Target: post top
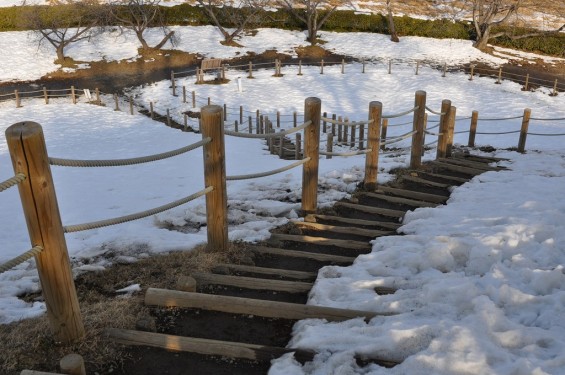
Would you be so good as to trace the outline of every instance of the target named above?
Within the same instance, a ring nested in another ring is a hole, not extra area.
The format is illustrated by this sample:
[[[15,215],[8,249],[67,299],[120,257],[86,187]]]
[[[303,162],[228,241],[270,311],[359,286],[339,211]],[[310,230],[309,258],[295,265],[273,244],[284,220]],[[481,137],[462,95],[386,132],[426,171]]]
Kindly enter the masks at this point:
[[[25,121],[19,122],[14,124],[7,128],[5,132],[6,138],[23,138],[37,134],[42,134],[42,129],[41,125],[35,122],[31,121]]]
[[[206,113],[213,114],[218,113],[223,111],[223,109],[221,106],[217,105],[207,105],[201,108],[201,114]]]
[[[317,97],[309,97],[305,99],[305,103],[310,104],[314,104],[321,103],[321,99]]]

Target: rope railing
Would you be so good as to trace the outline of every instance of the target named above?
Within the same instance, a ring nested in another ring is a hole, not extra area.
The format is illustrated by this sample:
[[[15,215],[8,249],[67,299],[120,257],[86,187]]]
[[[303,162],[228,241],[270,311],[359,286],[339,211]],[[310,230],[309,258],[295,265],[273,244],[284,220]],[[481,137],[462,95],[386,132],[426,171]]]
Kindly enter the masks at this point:
[[[412,131],[396,137],[388,139],[385,141],[380,143],[381,146],[390,144],[395,143],[396,143],[410,137],[416,133],[417,131],[418,130],[414,130]]]
[[[369,124],[373,122],[372,120],[364,121],[351,121],[353,122],[335,120],[331,118],[323,117],[321,117],[321,121],[324,121],[331,124],[346,126],[354,127],[362,125],[366,125]]]
[[[413,120],[411,120],[406,122],[394,124],[388,124],[388,127],[402,126],[406,125],[413,124]]]
[[[0,266],[0,274],[5,272],[28,260],[42,252],[44,250],[42,246],[36,246],[18,256],[8,261]]]
[[[427,106],[425,106],[425,109],[429,112],[436,115],[441,116],[446,114],[447,113],[438,112],[440,111],[435,111],[429,107]]]
[[[419,107],[417,106],[409,110],[395,114],[385,115],[382,116],[382,118],[386,118],[387,119],[400,117],[411,113],[419,109]]]
[[[539,136],[565,136],[565,133],[538,133],[529,132],[526,134],[530,135]]]
[[[427,135],[438,136],[438,137],[444,135],[444,133],[438,133],[432,132],[428,130],[424,130],[424,133],[429,134]]]
[[[196,193],[164,205],[151,209],[128,215],[110,219],[74,225],[64,226],[63,229],[65,233],[69,233],[89,230],[99,228],[115,225],[136,220],[160,213],[179,206],[189,202],[212,191],[214,188],[210,186]]]
[[[519,133],[521,132],[520,130],[516,130],[516,131],[497,132],[477,132],[474,134],[483,135],[502,135]]]
[[[17,173],[16,175],[0,183],[0,192],[4,191],[10,188],[11,187],[15,186],[24,181],[27,177],[22,173]]]
[[[369,153],[372,152],[372,149],[364,149],[366,150],[362,150],[347,152],[329,152],[320,150],[318,154],[326,156],[347,157],[360,155],[364,155]]]
[[[211,138],[207,137],[200,141],[190,145],[177,149],[171,151],[137,158],[105,160],[79,160],[65,159],[50,157],[49,160],[50,164],[55,166],[74,167],[109,167],[133,165],[161,160],[165,159],[185,153],[200,147],[211,142]]]
[[[284,172],[291,169],[301,165],[311,160],[308,156],[307,158],[303,159],[284,167],[276,169],[270,171],[244,175],[226,176],[226,180],[230,181],[251,179],[269,176]]]
[[[565,117],[559,118],[542,118],[530,117],[530,120],[543,121],[560,121],[565,120]]]
[[[478,118],[478,121],[500,121],[511,120],[516,119],[523,118],[523,115],[518,115],[518,116],[499,118]]]
[[[289,129],[276,133],[256,134],[252,134],[225,130],[225,134],[236,137],[245,138],[266,139],[273,138],[277,138],[298,132],[311,125],[311,121],[307,121],[301,125],[294,128]]]

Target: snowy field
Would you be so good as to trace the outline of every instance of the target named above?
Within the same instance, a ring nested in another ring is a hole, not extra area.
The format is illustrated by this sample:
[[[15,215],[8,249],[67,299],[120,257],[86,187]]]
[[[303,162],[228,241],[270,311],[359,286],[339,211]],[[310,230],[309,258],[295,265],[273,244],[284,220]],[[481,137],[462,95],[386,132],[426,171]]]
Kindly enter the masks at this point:
[[[373,253],[359,257],[351,267],[327,267],[321,270],[309,300],[311,304],[398,313],[389,317],[377,317],[367,323],[360,319],[335,324],[313,319],[297,323],[290,345],[320,352],[314,362],[301,367],[290,355],[275,361],[270,374],[562,374],[565,370],[565,204],[562,198],[565,187],[564,137],[531,136],[527,139],[527,155],[501,150],[493,155],[510,159],[507,172],[488,172],[455,189],[447,205],[432,209],[423,207],[407,214],[399,235],[373,240]],[[305,97],[316,96],[322,99],[322,110],[358,120],[366,119],[369,101],[382,101],[385,114],[397,113],[413,107],[415,90],[426,90],[430,108],[438,110],[442,99],[450,99],[457,108],[457,131],[468,131],[470,111],[479,110],[479,131],[500,132],[519,130],[521,119],[491,120],[520,116],[526,106],[532,109],[531,133],[565,133],[565,95],[550,97],[547,91],[523,92],[511,81],[498,85],[483,77],[470,81],[462,74],[449,74],[443,79],[440,72],[424,67],[417,77],[412,66],[400,65],[388,76],[385,65],[374,63],[362,75],[360,64],[347,65],[345,75],[336,67],[328,67],[321,76],[317,67],[305,68],[300,78],[292,67],[283,68],[284,77],[274,79],[272,70],[256,72],[254,80],[243,79],[243,93],[237,90],[234,71],[227,72],[232,82],[222,86],[195,85],[191,77],[178,82],[197,94],[200,101],[209,96],[215,103],[273,115],[278,109],[283,115],[302,114]],[[82,103],[73,106],[65,99],[45,105],[41,100],[27,100],[17,110],[12,102],[0,103],[2,135],[7,127],[19,121],[36,121],[43,125],[49,154],[61,158],[94,159],[125,158],[162,152],[196,142],[201,136],[164,127],[146,117]],[[52,167],[64,225],[119,216],[164,204],[203,189],[202,152],[198,150],[164,161],[128,167],[89,169]],[[188,248],[205,240],[203,198],[186,205],[141,221],[66,235],[75,272],[95,271],[116,262],[130,262],[156,253]],[[269,229],[294,217],[299,206],[301,168],[277,176],[228,184],[230,238],[255,241],[266,237]],[[15,296],[39,288],[35,264],[28,262],[0,275],[0,322],[4,323],[44,313],[43,303],[27,304]],[[363,177],[364,157],[320,159],[320,206],[347,195]],[[16,189],[0,192],[0,264],[30,247]],[[264,171],[290,164],[268,154],[261,141],[227,137],[227,175]],[[465,60],[473,51],[470,44],[451,51],[436,41],[423,39],[400,47],[372,35],[380,53],[390,53],[390,58],[409,59],[433,50],[438,59]],[[170,107],[175,115],[191,107],[170,94],[169,81],[130,90],[139,106],[153,101],[160,112]],[[408,155],[400,153],[381,155],[379,181],[387,182],[389,169],[407,165]],[[477,144],[508,148],[517,146],[518,134],[477,136]],[[353,355],[401,360],[402,364],[390,370],[373,365],[359,369]],[[13,175],[3,134],[0,138],[0,182]],[[349,48],[351,56],[364,56],[364,45],[326,37],[332,48]],[[379,296],[373,291],[377,285],[398,288],[396,294]],[[93,46],[91,56],[112,56],[118,48],[100,49]],[[409,125],[388,128],[390,136],[408,132]],[[467,133],[456,134],[455,143],[467,144]],[[410,115],[391,120],[391,125],[410,121]],[[433,149],[426,153],[425,160],[436,156]],[[184,227],[183,232],[166,229],[172,226]],[[209,55],[214,55],[215,44],[211,42]],[[438,118],[430,114],[430,127]],[[2,80],[25,79],[5,76]]]

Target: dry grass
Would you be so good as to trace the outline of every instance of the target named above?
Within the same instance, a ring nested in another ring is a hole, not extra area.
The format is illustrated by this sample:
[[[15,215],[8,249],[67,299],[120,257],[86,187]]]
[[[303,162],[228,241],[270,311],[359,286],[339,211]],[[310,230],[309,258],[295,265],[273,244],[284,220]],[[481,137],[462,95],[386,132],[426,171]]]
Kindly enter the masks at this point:
[[[19,374],[23,369],[31,369],[41,371],[58,371],[58,362],[64,356],[70,353],[78,353],[84,357],[88,373],[100,372],[107,373],[121,366],[124,361],[128,359],[122,346],[113,343],[105,338],[102,330],[112,327],[116,328],[135,329],[136,322],[141,318],[149,315],[150,309],[143,304],[142,294],[128,298],[117,295],[115,291],[128,285],[137,283],[141,285],[144,293],[147,287],[174,288],[178,278],[194,271],[205,271],[217,264],[227,262],[238,263],[247,256],[246,244],[232,243],[227,253],[218,253],[204,252],[202,247],[189,252],[174,252],[164,255],[159,255],[130,264],[117,264],[104,271],[86,273],[77,277],[75,281],[87,336],[79,342],[71,345],[56,345],[51,335],[47,316],[24,320],[7,325],[0,325],[0,374],[9,375]]]

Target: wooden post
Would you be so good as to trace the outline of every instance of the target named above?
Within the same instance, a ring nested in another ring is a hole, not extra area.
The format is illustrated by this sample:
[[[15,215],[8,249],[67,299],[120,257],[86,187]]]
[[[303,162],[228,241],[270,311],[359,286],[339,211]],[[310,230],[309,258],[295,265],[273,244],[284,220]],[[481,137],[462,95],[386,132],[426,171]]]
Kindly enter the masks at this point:
[[[211,99],[209,96],[207,99],[207,105],[211,105]]]
[[[382,114],[382,103],[377,101],[373,101],[369,103],[369,119],[367,141],[367,148],[371,150],[366,155],[364,183],[364,188],[367,190],[375,190],[377,187],[378,161],[379,157],[379,150],[381,129],[380,129]]]
[[[365,65],[366,63],[364,59],[362,59],[362,72],[364,75],[365,71]]]
[[[166,111],[166,116],[167,126],[171,127],[171,123],[170,110],[168,107]]]
[[[336,127],[335,123],[332,123],[332,131],[331,131],[334,135],[335,137],[336,131]],[[337,118],[336,114],[332,114],[332,120],[334,120],[334,122]]]
[[[356,126],[352,126],[351,129],[350,143],[350,147],[355,147],[356,135]]]
[[[47,89],[46,87],[43,87],[43,91],[45,103],[46,105],[49,104],[49,99]]]
[[[526,79],[525,84],[523,90],[524,91],[528,91],[529,81],[529,73],[526,75]]]
[[[52,177],[43,132],[41,126],[34,122],[20,122],[9,127],[6,131],[6,139],[12,160],[14,172],[26,174],[27,179],[18,185],[20,195],[32,246],[42,246],[44,250],[35,257],[43,294],[46,304],[48,317],[55,341],[67,344],[75,341],[83,337],[85,333],[74,282]]]
[[[419,73],[419,60],[418,62],[417,60],[416,65],[415,75],[418,75]]]
[[[343,143],[342,142],[343,127],[341,124],[343,120],[341,116],[339,116],[338,119],[339,124],[337,126],[337,143],[339,144]]]
[[[211,105],[201,108],[201,130],[203,139],[209,137],[211,138],[211,142],[203,146],[205,181],[205,186],[215,188],[211,192],[206,195],[207,229],[207,235],[208,243],[206,249],[209,252],[223,252],[227,251],[228,245],[227,199],[224,136],[224,132],[222,108],[216,105]]]
[[[265,134],[265,128],[264,115],[260,115],[259,120],[259,127],[258,134]]]
[[[223,109],[224,122],[225,121],[227,121],[227,106],[224,102]]]
[[[252,134],[253,127],[252,124],[252,116],[248,116],[248,133],[251,134]]]
[[[498,78],[496,82],[494,83],[497,84],[501,84],[502,72],[502,67],[499,67]]]
[[[389,60],[388,69],[388,74],[391,74],[392,68],[392,60]]]
[[[428,119],[428,115],[429,114],[425,113],[424,118],[423,132],[422,139],[422,156],[424,156],[425,150],[425,144],[426,132]]]
[[[60,366],[62,374],[73,375],[86,375],[86,372],[83,357],[78,354],[68,354],[60,360]]]
[[[323,73],[324,65],[324,61],[322,58],[321,63],[321,67],[320,74],[325,74]]]
[[[246,77],[250,79],[254,78],[253,75],[253,65],[251,61],[249,63],[248,73],[248,77]]]
[[[130,114],[133,115],[134,115],[134,111],[133,98],[131,95],[129,98],[129,102]]]
[[[306,122],[310,121],[312,124],[304,129],[304,156],[311,159],[303,165],[302,192],[302,210],[306,213],[312,213],[316,211],[317,207],[318,168],[319,164],[319,144],[320,128],[321,106],[321,99],[314,97],[310,97],[305,100],[304,120]]]
[[[171,71],[171,79],[172,95],[175,96],[176,96],[176,86],[175,82],[174,71]]]
[[[238,120],[235,120],[234,127],[235,132],[238,132],[239,130],[239,124]]]
[[[359,150],[363,150],[364,148],[364,138],[365,128],[365,124],[361,124],[359,128],[359,147],[358,145]]]
[[[221,69],[221,78],[222,80],[226,80],[226,71],[225,66],[226,65],[222,64]]]
[[[333,151],[333,135],[330,131],[330,133],[327,133],[327,145],[326,149],[327,153],[332,153]],[[332,155],[328,154],[327,156],[326,154],[326,159],[332,159]]]
[[[552,94],[549,95],[553,96],[557,96],[558,95],[557,91],[557,87],[558,81],[556,78],[554,82],[553,90]]]
[[[469,134],[468,147],[475,147],[475,142],[476,132],[478,121],[478,111],[472,111],[472,115],[470,125],[470,130]]]
[[[414,133],[412,137],[410,168],[417,169],[421,167],[421,161],[423,132],[425,112],[426,100],[426,92],[421,90],[416,92],[415,97],[414,107],[418,108],[414,110],[413,129]]]
[[[279,139],[279,157],[282,159],[284,156],[284,136],[280,136]]]
[[[185,112],[183,117],[184,123],[184,131],[188,131],[188,116]]]
[[[153,102],[148,103],[150,104],[150,115],[151,119],[154,119],[154,113]]]
[[[447,65],[445,62],[444,65],[443,70],[442,77],[446,77]]]
[[[343,135],[342,142],[345,144],[347,144],[348,139],[349,127],[347,124],[348,122],[349,124],[349,120],[346,116],[344,119],[344,123],[346,123],[346,125],[343,126]]]
[[[296,74],[300,76],[303,75],[302,72],[302,63],[300,59],[299,61],[298,74]]]
[[[186,86],[183,85],[182,87],[183,103],[186,103],[187,102],[186,95]]]
[[[454,134],[455,124],[456,112],[456,108],[455,106],[451,106],[449,113],[448,125],[448,134],[446,152],[446,157],[451,157],[452,153]]]
[[[19,95],[19,91],[17,89],[15,90],[14,91],[16,106],[16,108],[20,108],[21,106],[21,100]]]
[[[76,98],[75,87],[73,86],[71,86],[71,100],[73,104],[76,104],[77,102]]]
[[[520,134],[518,146],[518,152],[523,153],[525,153],[525,149],[526,141],[528,130],[531,113],[531,109],[527,107],[524,111],[523,117]]]
[[[451,106],[451,101],[446,99],[445,98],[442,102],[440,113],[441,112],[439,123],[439,132],[437,148],[436,157],[437,159],[446,157],[446,152],[448,136],[448,126],[449,114]]]
[[[297,160],[301,160],[301,133],[296,133],[296,138],[295,155],[295,159]]]
[[[388,119],[382,119],[381,139],[381,142],[385,142],[387,137],[388,121]],[[381,150],[384,151],[386,150],[386,146],[384,143],[381,147]],[[369,148],[369,144],[367,147]]]
[[[344,59],[342,59],[341,66],[341,74],[344,74],[345,72],[345,64]]]
[[[120,110],[119,105],[118,96],[115,92],[114,96],[115,108],[115,109],[113,110],[118,111]]]
[[[195,91],[192,91],[192,108],[196,108],[196,95]]]
[[[100,94],[100,92],[98,88],[95,88],[95,92],[96,100],[97,105],[101,105]]]
[[[297,127],[297,113],[295,110],[293,113],[293,127]]]
[[[277,128],[280,128],[281,121],[280,116],[281,118],[280,111],[277,111],[276,116],[276,124]]]
[[[473,80],[474,72],[475,65],[473,64],[471,64],[470,67],[470,76],[469,80],[471,81]]]
[[[239,120],[242,125],[243,123],[243,106],[240,105],[239,110]]]
[[[327,131],[327,124],[325,118],[327,118],[327,112],[324,112],[322,117],[325,119],[322,121],[322,129],[323,133],[326,133]]]

